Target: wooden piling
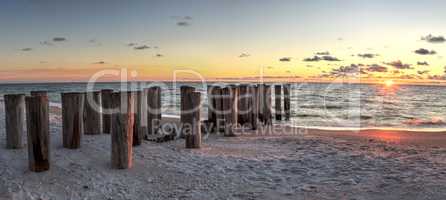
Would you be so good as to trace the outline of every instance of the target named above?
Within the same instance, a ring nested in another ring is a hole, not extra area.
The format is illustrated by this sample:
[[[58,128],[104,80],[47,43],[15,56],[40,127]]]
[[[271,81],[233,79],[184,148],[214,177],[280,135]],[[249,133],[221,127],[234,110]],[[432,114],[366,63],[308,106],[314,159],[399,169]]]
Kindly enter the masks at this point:
[[[152,87],[144,89],[147,93],[147,128],[148,130],[146,138],[149,137],[158,137],[159,131],[160,129],[162,116],[161,109],[162,104],[161,99],[161,88],[157,86]]]
[[[251,126],[253,130],[257,130],[259,113],[259,89],[260,89],[258,85],[253,85],[251,88],[251,110],[251,119],[250,117],[251,122]]]
[[[282,115],[281,98],[282,93],[281,89],[281,85],[275,85],[275,119],[278,120],[282,120]]]
[[[112,93],[112,107],[117,108],[116,112],[112,112],[111,121],[112,126],[111,131],[111,164],[112,168],[119,169],[126,169],[132,167],[133,136],[134,118],[134,106],[135,98],[132,93],[124,92]]]
[[[38,172],[49,170],[50,166],[49,125],[48,96],[32,96],[25,98],[26,104],[26,111],[28,152],[29,168],[31,171]]]
[[[4,96],[5,114],[6,136],[6,148],[11,149],[18,149],[23,147],[22,141],[25,133],[25,94],[9,94]]]
[[[200,114],[201,94],[198,92],[191,92],[189,93],[185,93],[183,97],[184,103],[184,111],[188,113],[185,117],[184,121],[182,122],[182,126],[184,131],[185,137],[185,144],[186,148],[201,148],[201,129]]]
[[[214,112],[216,113],[215,122],[214,132],[217,133],[224,133],[225,131],[225,120],[224,109],[223,100],[224,102],[223,93],[223,88],[218,86],[217,85],[214,89],[213,93],[215,104]]]
[[[265,126],[266,125],[272,125],[271,103],[271,86],[269,85],[264,84],[260,85],[261,89],[260,90],[261,94],[260,95],[260,108],[261,106],[260,112],[261,110],[259,118]]]
[[[101,92],[99,91],[95,91],[93,92],[87,92],[85,96],[84,104],[84,132],[86,135],[90,135],[101,134],[102,132],[102,124],[101,103]]]
[[[284,98],[284,105],[285,119],[288,120],[290,119],[291,112],[290,97],[290,84],[284,84],[283,88]]]
[[[102,132],[106,134],[110,134],[111,130],[111,113],[113,108],[111,106],[111,96],[113,92],[113,90],[111,89],[103,89],[105,90],[101,90],[101,95],[102,115],[102,127],[103,131]]]
[[[231,112],[231,121],[234,127],[235,126],[238,124],[238,105],[239,91],[237,86],[235,85],[230,85],[231,95],[231,105],[232,103]]]
[[[61,93],[62,105],[62,113],[63,131],[62,129],[63,146],[64,148],[75,149],[80,148],[81,138],[83,134],[83,120],[84,98],[84,93]]]
[[[143,139],[147,134],[147,113],[148,115],[147,108],[147,92],[145,91],[137,91],[133,94],[137,95],[135,97],[135,109],[135,120],[134,124],[135,124],[133,133],[133,146],[137,146],[141,145]]]
[[[229,87],[226,87],[222,88],[222,114],[224,116],[223,123],[223,135],[226,136],[234,136],[233,129],[233,112],[232,114],[233,106],[233,99],[231,95],[231,88]]]
[[[248,85],[244,84],[240,85],[239,84],[239,88],[238,107],[238,122],[241,126],[245,126],[246,124],[250,124],[250,120],[249,113],[250,110],[249,105],[250,98],[249,89]]]
[[[195,88],[190,86],[181,86],[180,89],[180,121],[183,125],[184,124],[186,119],[190,113],[187,111],[186,107],[185,107],[188,102],[184,102],[186,101],[186,96],[190,93],[195,92]],[[181,128],[180,135],[181,138],[184,138],[185,134],[184,136],[183,128]]]
[[[213,97],[213,92],[214,86],[210,85],[208,87],[207,85],[207,90],[208,108],[208,122],[210,126],[213,126],[215,123],[215,118],[216,116],[214,108],[215,104],[214,95]]]

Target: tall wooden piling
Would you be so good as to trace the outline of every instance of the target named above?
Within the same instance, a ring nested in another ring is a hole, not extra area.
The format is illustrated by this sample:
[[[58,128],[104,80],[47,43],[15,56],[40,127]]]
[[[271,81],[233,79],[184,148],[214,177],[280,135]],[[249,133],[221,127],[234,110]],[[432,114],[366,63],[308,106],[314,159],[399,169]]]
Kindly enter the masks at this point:
[[[244,126],[251,123],[250,120],[250,104],[249,106],[251,96],[249,93],[249,86],[245,84],[241,84],[243,85],[239,85],[239,89],[238,108],[238,123],[242,126]]]
[[[238,105],[239,91],[237,86],[235,85],[230,85],[229,88],[230,88],[231,96],[231,105],[232,103],[231,112],[231,121],[234,127],[235,126],[238,124]]]
[[[180,89],[180,121],[182,124],[185,123],[186,118],[191,114],[190,111],[187,110],[185,106],[187,106],[186,97],[189,93],[195,92],[195,88],[190,86],[181,86]],[[181,128],[180,135],[181,138],[185,138],[183,137],[185,136],[183,128]]]
[[[282,114],[281,97],[282,93],[281,89],[281,85],[275,85],[275,115],[275,119],[278,120],[282,120]]]
[[[30,97],[26,97],[26,110],[27,132],[28,153],[29,167],[30,171],[39,172],[49,170],[50,164],[49,123],[48,96],[32,96]]]
[[[260,112],[259,118],[263,123],[265,125],[272,125],[271,103],[271,86],[269,85],[264,84],[260,85],[261,89],[260,90],[261,94],[260,95]]]
[[[289,84],[285,84],[283,85],[284,101],[284,105],[285,119],[288,120],[290,119],[291,112],[290,97],[290,89],[291,85]]]
[[[85,96],[84,104],[84,133],[88,135],[102,134],[102,124],[101,103],[101,92],[99,91],[95,91],[93,92],[87,92]]]
[[[182,126],[184,131],[185,137],[185,144],[186,148],[201,148],[201,129],[200,114],[201,94],[198,92],[185,93],[185,95],[181,97],[184,101],[184,105],[183,109],[188,113],[182,122]]]
[[[10,94],[8,95],[4,95],[5,114],[6,136],[6,148],[11,149],[17,149],[22,148],[23,144],[22,142],[25,134],[25,94]]]
[[[111,122],[112,126],[111,131],[111,164],[112,168],[119,169],[126,169],[132,167],[133,135],[134,119],[134,106],[135,98],[132,93],[124,92],[112,93],[112,107],[117,108],[116,112],[113,112],[111,117],[112,121]]]
[[[214,127],[216,124],[216,111],[215,113],[216,102],[215,98],[214,93],[215,86],[213,86],[211,85],[207,87],[207,91],[208,107],[208,128],[214,128]],[[213,131],[211,130],[210,130],[211,132]]]
[[[111,113],[113,108],[111,106],[111,96],[113,92],[113,90],[111,89],[103,89],[105,90],[101,90],[101,95],[102,115],[102,127],[103,131],[102,132],[106,134],[110,134],[111,130]]]
[[[158,135],[161,124],[161,119],[162,115],[161,110],[162,105],[161,98],[161,88],[157,86],[152,86],[154,87],[146,88],[145,90],[147,94],[147,128],[148,130],[146,138],[149,137],[153,137]]]
[[[251,119],[250,117],[251,122],[251,126],[253,130],[257,130],[259,113],[260,105],[259,107],[260,102],[259,97],[259,89],[260,89],[258,85],[253,85],[251,88]]]
[[[218,86],[214,88],[214,96],[215,106],[214,111],[216,114],[214,132],[219,133],[224,133],[225,131],[225,122],[224,103],[224,99],[223,88]]]
[[[136,146],[141,145],[143,139],[147,134],[147,126],[148,128],[147,121],[147,113],[148,115],[147,108],[147,92],[145,91],[136,91],[135,94],[135,109],[135,120],[134,124],[135,124],[134,128],[133,141],[133,145]]]
[[[79,148],[81,143],[81,137],[83,134],[83,120],[84,98],[84,93],[61,93],[62,105],[62,113],[63,131],[62,129],[63,146],[64,148],[75,149]]]
[[[223,132],[224,136],[234,136],[233,129],[233,116],[232,112],[233,108],[233,100],[231,94],[231,88],[229,87],[226,87],[222,88],[222,93],[221,97],[222,101],[222,115],[224,116],[222,126],[223,124]]]

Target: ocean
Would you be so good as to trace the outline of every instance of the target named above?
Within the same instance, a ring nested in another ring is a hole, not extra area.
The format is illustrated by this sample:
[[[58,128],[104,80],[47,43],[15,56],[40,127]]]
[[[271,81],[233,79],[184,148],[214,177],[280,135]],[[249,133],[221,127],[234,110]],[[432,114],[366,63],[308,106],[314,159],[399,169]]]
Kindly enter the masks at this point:
[[[359,128],[363,129],[374,128],[415,129],[438,130],[446,129],[446,95],[445,88],[441,86],[398,85],[388,86],[377,84],[308,83],[307,83],[293,83],[291,90],[291,121],[281,121],[275,123],[282,123],[300,127],[314,127],[332,129]],[[97,83],[91,88],[87,88],[87,83],[37,83],[15,84],[0,84],[0,100],[3,100],[3,94],[22,93],[28,93],[34,90],[48,90],[51,105],[60,106],[60,93],[80,91],[106,89],[125,90],[126,88],[132,90],[144,88],[154,84],[162,87],[162,100],[163,116],[178,116],[180,105],[179,87],[184,84],[196,87],[203,97],[202,117],[207,118],[207,104],[206,85],[199,83],[180,83],[176,84],[166,83],[137,82],[123,86],[119,83]],[[274,91],[272,91],[272,101],[274,109]]]

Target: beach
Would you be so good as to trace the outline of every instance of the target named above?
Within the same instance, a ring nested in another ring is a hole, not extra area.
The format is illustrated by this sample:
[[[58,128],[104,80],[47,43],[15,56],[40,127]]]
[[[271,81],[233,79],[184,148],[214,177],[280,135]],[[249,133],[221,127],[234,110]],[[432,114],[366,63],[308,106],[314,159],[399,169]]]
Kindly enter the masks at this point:
[[[133,168],[126,170],[116,170],[110,168],[110,135],[83,135],[81,149],[71,150],[62,148],[61,123],[60,109],[52,107],[50,116],[51,166],[49,171],[40,173],[29,172],[26,147],[18,150],[5,150],[4,107],[2,103],[0,110],[0,199],[186,199],[446,199],[446,134],[389,130],[366,130],[362,131],[310,129],[295,135],[282,134],[254,135],[247,134],[237,137],[227,137],[212,135],[203,140],[203,149],[189,150],[184,148],[184,139],[163,143],[155,143],[144,141],[142,145],[133,149]],[[291,132],[294,128],[287,127]]]

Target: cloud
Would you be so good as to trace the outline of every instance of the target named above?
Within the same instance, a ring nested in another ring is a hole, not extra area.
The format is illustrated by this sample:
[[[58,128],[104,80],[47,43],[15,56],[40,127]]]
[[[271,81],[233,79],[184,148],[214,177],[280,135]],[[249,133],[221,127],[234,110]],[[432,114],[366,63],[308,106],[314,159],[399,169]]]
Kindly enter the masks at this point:
[[[442,75],[430,75],[429,74],[428,79],[437,80],[445,80],[446,78],[446,76]]]
[[[51,40],[54,42],[63,42],[67,41],[67,39],[63,37],[55,37]]]
[[[308,58],[306,58],[302,61],[306,62],[310,62],[327,61],[342,61],[337,58],[333,56],[325,55],[327,56],[315,56]]]
[[[39,43],[42,45],[47,46],[53,46],[54,44],[48,41],[44,41]]]
[[[165,56],[161,54],[156,54],[155,57],[160,58]]]
[[[240,58],[250,57],[250,54],[244,53],[243,53],[239,55],[239,59]]]
[[[416,54],[423,55],[433,55],[437,53],[433,50],[430,50],[422,48],[421,48],[419,49],[418,49],[414,51]]]
[[[279,61],[282,62],[290,62],[291,61],[291,57],[282,57],[284,58],[280,58]]]
[[[397,69],[411,69],[411,65],[409,64],[405,64],[403,63],[399,60],[391,62],[385,63],[387,62],[383,63],[390,66],[392,66]]]
[[[88,42],[91,44],[98,46],[101,46],[103,44],[95,39],[90,39]]]
[[[135,46],[134,48],[135,50],[139,50],[150,49],[150,47],[146,45],[143,45],[139,46]]]
[[[367,65],[366,70],[370,72],[386,72],[388,71],[387,67],[376,64],[371,64],[373,65]]]
[[[127,46],[132,47],[132,46],[136,46],[138,44],[136,43],[128,43]]]
[[[30,48],[24,48],[20,49],[20,51],[32,51],[34,49]]]
[[[179,21],[178,23],[177,21],[177,26],[181,26],[186,27],[184,26],[188,26],[192,25],[188,22],[184,21]]]
[[[429,63],[425,61],[421,62],[420,60],[419,62],[418,60],[417,65],[424,66],[429,66]]]
[[[323,52],[318,52],[314,53],[317,55],[329,55],[331,54],[327,51]]]
[[[378,56],[378,54],[365,53],[363,54],[358,54],[356,55],[362,58],[375,58],[373,57]]]
[[[429,72],[429,70],[423,70],[422,71],[418,71],[416,72],[420,75],[428,74]]]
[[[431,43],[442,43],[446,41],[446,39],[442,36],[434,36],[430,34],[426,36],[421,38],[421,40],[424,40]]]
[[[105,64],[107,63],[103,61],[100,61],[92,63],[92,64],[103,65],[101,64]]]

